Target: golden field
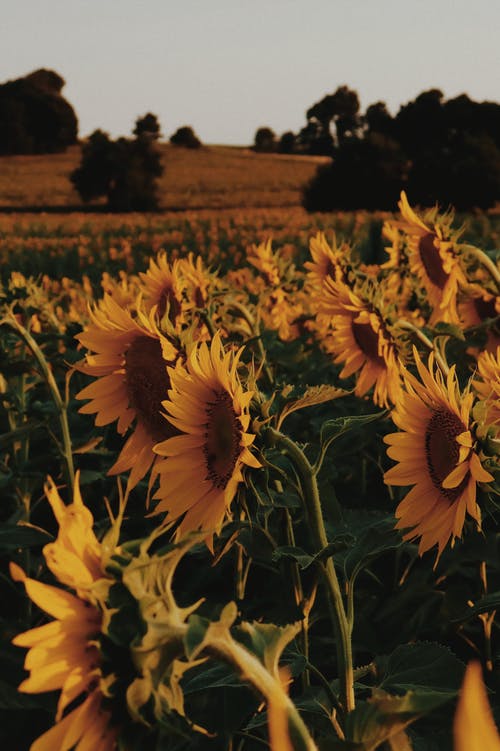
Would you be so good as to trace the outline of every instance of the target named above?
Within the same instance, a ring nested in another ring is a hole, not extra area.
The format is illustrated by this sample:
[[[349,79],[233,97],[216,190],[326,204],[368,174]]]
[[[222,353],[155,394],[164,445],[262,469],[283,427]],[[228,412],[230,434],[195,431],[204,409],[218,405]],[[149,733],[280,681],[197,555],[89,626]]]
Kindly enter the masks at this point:
[[[222,146],[206,146],[194,151],[161,143],[165,171],[160,181],[160,205],[163,210],[176,209],[239,207],[275,207],[299,205],[301,188],[313,176],[318,164],[329,158],[273,154],[257,154],[246,148]],[[49,207],[53,210],[60,207],[62,211],[83,206],[68,177],[80,163],[80,146],[74,146],[62,154],[2,157],[0,174],[0,208],[32,208],[36,210]]]

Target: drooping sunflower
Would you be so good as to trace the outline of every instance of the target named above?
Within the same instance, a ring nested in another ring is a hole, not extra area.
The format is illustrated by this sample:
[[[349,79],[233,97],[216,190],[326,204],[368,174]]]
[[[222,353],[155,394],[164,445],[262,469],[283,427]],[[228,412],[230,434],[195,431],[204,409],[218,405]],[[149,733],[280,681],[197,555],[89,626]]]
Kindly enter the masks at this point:
[[[59,581],[75,590],[75,594],[30,578],[15,564],[11,564],[11,573],[14,579],[23,583],[30,599],[54,620],[20,634],[12,640],[15,645],[29,648],[25,661],[25,668],[31,675],[18,686],[21,692],[33,694],[61,689],[54,725],[32,744],[31,751],[83,751],[88,748],[97,751],[112,751],[116,748],[118,729],[113,723],[101,686],[101,656],[97,640],[101,630],[102,616],[92,592],[92,586],[105,577],[101,564],[101,548],[92,530],[92,516],[83,504],[78,487],[78,475],[73,504],[65,506],[51,480],[46,484],[46,494],[59,524],[59,532],[56,541],[46,546],[43,551],[48,566]]]
[[[490,482],[495,478],[483,467],[476,449],[471,414],[474,396],[470,389],[461,394],[453,365],[445,378],[435,366],[433,353],[429,357],[428,368],[423,363],[415,349],[414,356],[420,381],[403,367],[404,388],[391,417],[401,431],[386,436],[384,440],[389,446],[387,454],[399,463],[385,473],[384,480],[388,485],[414,486],[396,508],[397,528],[405,530],[404,539],[420,539],[419,546],[420,555],[438,544],[438,559],[448,542],[461,535],[466,513],[480,524],[480,510],[476,500],[477,484]]]
[[[178,362],[175,368],[169,367],[171,387],[163,404],[168,421],[180,434],[156,444],[154,450],[162,459],[156,465],[160,486],[155,496],[159,501],[157,511],[168,511],[167,521],[183,518],[178,528],[178,534],[198,529],[206,530],[209,538],[220,529],[243,475],[244,466],[257,468],[262,466],[249,449],[256,436],[248,432],[250,420],[249,405],[253,392],[244,390],[237,372],[241,352],[225,352],[218,332],[209,346],[204,342],[194,345],[184,366]]]
[[[360,298],[346,284],[327,279],[323,285],[319,300],[319,310],[321,314],[330,316],[333,332],[323,341],[327,351],[334,355],[334,363],[345,363],[339,377],[346,378],[358,373],[355,391],[356,396],[363,396],[374,386],[373,400],[377,405],[386,407],[397,400],[401,386],[400,381],[396,341],[389,331],[383,318],[376,308]]]
[[[457,296],[460,285],[466,285],[466,278],[460,264],[460,258],[456,248],[459,231],[453,232],[450,228],[450,217],[437,217],[436,210],[430,211],[429,218],[425,221],[410,207],[404,190],[398,204],[404,221],[398,223],[407,236],[411,272],[417,276],[426,291],[428,301],[432,309],[429,320],[431,324],[441,322],[458,324]]]
[[[161,415],[161,403],[166,396],[170,383],[166,365],[174,363],[179,353],[172,343],[157,328],[154,318],[154,308],[147,317],[139,312],[137,321],[127,310],[120,307],[112,296],[106,296],[99,307],[91,311],[91,324],[76,338],[94,354],[87,354],[85,361],[75,366],[79,370],[97,379],[77,394],[77,399],[90,399],[89,403],[80,408],[80,412],[87,414],[96,414],[95,425],[102,426],[117,421],[117,431],[123,435],[135,421],[134,429],[121,451],[109,474],[117,474],[131,470],[128,487],[134,487],[150,469],[157,456],[153,452],[153,445],[175,434],[176,430]]]

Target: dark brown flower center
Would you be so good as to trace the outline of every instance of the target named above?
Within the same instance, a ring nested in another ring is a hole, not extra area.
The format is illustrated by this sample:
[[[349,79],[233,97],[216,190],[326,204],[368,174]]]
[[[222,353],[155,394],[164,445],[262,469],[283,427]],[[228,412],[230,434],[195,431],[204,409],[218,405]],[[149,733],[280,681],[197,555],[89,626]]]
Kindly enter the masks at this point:
[[[420,258],[428,277],[432,283],[440,289],[443,289],[449,278],[449,274],[447,274],[443,267],[443,263],[438,249],[434,243],[436,235],[432,233],[428,233],[419,240],[419,250]]]
[[[360,323],[353,321],[352,324],[352,332],[356,343],[367,359],[382,367],[386,366],[384,359],[380,355],[378,349],[379,339],[378,335],[369,323]]]
[[[165,287],[162,292],[158,302],[158,307],[157,311],[160,319],[164,316],[168,305],[169,313],[169,319],[173,325],[181,313],[182,309],[181,303],[177,298],[172,287]]]
[[[160,340],[156,338],[145,336],[140,336],[135,339],[125,354],[125,380],[130,406],[136,411],[138,419],[143,423],[152,439],[156,441],[161,441],[178,434],[177,430],[171,425],[161,413],[162,408],[161,402],[167,399],[167,392],[170,387],[170,380],[165,367],[170,364],[163,359]]]
[[[207,419],[205,425],[205,441],[203,449],[206,461],[207,477],[216,488],[224,489],[232,476],[236,463],[241,452],[240,442],[242,433],[241,425],[234,411],[232,399],[228,392],[222,389],[215,393],[213,401],[207,403],[205,411]]]
[[[489,319],[493,319],[497,317],[495,298],[491,298],[490,300],[486,300],[482,297],[478,297],[474,299],[474,306],[479,317],[481,321]]]
[[[437,490],[451,502],[455,501],[462,492],[468,480],[467,476],[458,487],[448,489],[442,488],[442,482],[456,466],[459,458],[459,446],[456,441],[456,437],[467,429],[459,418],[453,413],[445,409],[434,412],[428,423],[425,435],[425,448],[427,465],[430,477]]]

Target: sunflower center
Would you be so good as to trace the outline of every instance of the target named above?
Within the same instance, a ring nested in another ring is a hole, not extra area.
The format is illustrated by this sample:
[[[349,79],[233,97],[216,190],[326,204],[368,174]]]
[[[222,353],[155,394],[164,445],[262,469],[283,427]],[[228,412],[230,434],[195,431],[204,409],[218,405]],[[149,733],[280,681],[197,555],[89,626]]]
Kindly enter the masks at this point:
[[[494,298],[489,299],[491,300],[486,300],[480,297],[474,299],[474,306],[479,317],[481,321],[489,319],[493,319],[497,317],[496,307]]]
[[[434,243],[436,236],[432,233],[428,233],[419,240],[419,250],[420,258],[428,277],[432,283],[440,289],[444,288],[449,276],[444,269],[442,260],[438,249]]]
[[[460,434],[466,430],[461,420],[454,414],[446,410],[440,410],[434,412],[428,423],[425,435],[425,448],[428,471],[433,484],[440,493],[452,502],[461,494],[464,485],[467,481],[467,476],[458,487],[447,489],[442,487],[442,482],[456,466],[459,458],[459,447],[455,439]]]
[[[207,468],[207,479],[211,481],[214,487],[224,489],[232,476],[236,463],[241,452],[240,440],[242,433],[241,427],[233,408],[232,398],[226,390],[220,390],[214,394],[214,400],[207,403],[205,411],[207,419],[205,425],[205,441],[203,449]]]
[[[379,337],[372,327],[369,323],[360,323],[353,321],[352,324],[352,333],[356,343],[365,356],[371,361],[382,367],[385,367],[385,360],[380,356],[378,347],[379,343]]]
[[[169,307],[169,319],[174,325],[176,320],[179,316],[182,310],[182,306],[171,287],[165,287],[162,291],[161,295],[159,299],[157,312],[160,319],[164,316],[167,309],[167,304]]]
[[[167,392],[170,387],[170,380],[165,367],[169,364],[163,359],[160,340],[156,338],[145,336],[140,336],[135,339],[125,354],[125,382],[130,405],[136,412],[139,419],[146,428],[152,439],[159,442],[179,433],[161,414],[161,402],[167,398]]]

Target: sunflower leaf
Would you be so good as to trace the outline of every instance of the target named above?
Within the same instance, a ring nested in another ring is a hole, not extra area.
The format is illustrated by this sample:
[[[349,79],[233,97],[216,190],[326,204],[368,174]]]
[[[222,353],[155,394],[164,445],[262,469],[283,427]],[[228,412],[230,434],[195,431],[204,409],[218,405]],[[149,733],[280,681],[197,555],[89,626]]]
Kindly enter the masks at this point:
[[[426,642],[419,642],[398,646],[385,662],[383,679],[379,687],[386,691],[399,693],[407,691],[428,692],[441,695],[444,701],[453,698],[457,693],[462,681],[465,668],[464,664],[446,647],[438,643]],[[380,665],[385,661],[379,659],[375,661]]]
[[[379,419],[387,413],[384,411],[363,415],[342,416],[325,421],[321,426],[320,441],[324,452],[332,442],[350,430],[364,427],[368,423],[375,421]]]
[[[487,613],[500,608],[500,591],[496,591],[484,596],[473,605],[456,617],[452,619],[451,623],[456,623],[463,622],[483,613]]]
[[[350,393],[350,392],[343,389],[334,387],[330,385],[325,384],[317,386],[312,386],[308,387],[303,395],[299,398],[286,404],[279,415],[277,423],[277,429],[280,430],[283,423],[287,416],[296,411],[301,409],[337,399]]]
[[[46,544],[53,539],[49,533],[38,527],[28,524],[4,524],[0,529],[0,551],[9,551],[21,548],[22,549]]]

